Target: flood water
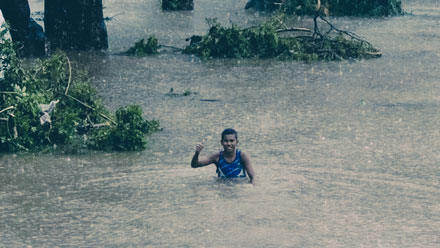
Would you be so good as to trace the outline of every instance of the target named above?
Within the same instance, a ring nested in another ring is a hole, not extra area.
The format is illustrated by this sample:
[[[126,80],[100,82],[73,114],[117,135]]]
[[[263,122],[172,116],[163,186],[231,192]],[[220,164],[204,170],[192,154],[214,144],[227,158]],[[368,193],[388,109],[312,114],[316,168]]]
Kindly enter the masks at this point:
[[[106,55],[81,53],[76,60],[87,67],[105,104],[113,110],[128,104],[142,105],[146,119],[159,119],[164,131],[152,135],[147,150],[131,153],[96,153],[72,155],[48,154],[0,154],[0,247],[440,247],[440,69],[440,3],[436,0],[402,0],[404,9],[413,14],[391,18],[330,18],[337,27],[358,33],[383,52],[383,58],[370,60],[321,63],[286,62],[271,60],[217,60],[206,62],[169,50],[156,56],[141,58],[113,55],[127,49],[137,40],[154,34],[162,44],[185,47],[185,38],[206,32],[205,18],[217,18],[223,24],[253,25],[265,16],[243,11],[246,0],[195,0],[194,12],[161,12],[157,0],[104,0],[105,16],[115,17],[107,23],[110,47]],[[258,186],[251,186],[245,181],[227,181],[216,179],[215,166],[193,169],[189,166],[196,142],[205,141],[205,154],[220,150],[220,133],[226,127],[234,127],[239,133],[239,148],[249,153],[258,177]],[[168,97],[170,87],[178,94],[188,90],[199,94],[182,97]],[[42,1],[32,0],[32,11],[42,10]]]

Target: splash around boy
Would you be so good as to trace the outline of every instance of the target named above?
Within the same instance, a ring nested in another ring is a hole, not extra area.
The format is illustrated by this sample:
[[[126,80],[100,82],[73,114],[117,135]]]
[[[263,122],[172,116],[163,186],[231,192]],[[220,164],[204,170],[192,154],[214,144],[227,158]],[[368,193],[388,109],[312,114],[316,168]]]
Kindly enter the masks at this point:
[[[199,157],[200,153],[204,148],[203,144],[197,144],[194,155],[191,162],[191,167],[194,168],[206,166],[214,163],[218,170],[216,170],[218,177],[225,178],[236,178],[249,176],[251,184],[255,185],[255,172],[252,166],[248,155],[237,148],[238,140],[238,134],[234,129],[228,128],[223,131],[221,135],[221,143],[224,150],[219,152],[214,153],[207,156]]]

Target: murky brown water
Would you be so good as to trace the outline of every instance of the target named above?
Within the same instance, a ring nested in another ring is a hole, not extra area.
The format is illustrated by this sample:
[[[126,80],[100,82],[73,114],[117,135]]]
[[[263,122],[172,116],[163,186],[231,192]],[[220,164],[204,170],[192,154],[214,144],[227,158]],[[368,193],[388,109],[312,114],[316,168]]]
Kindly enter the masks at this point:
[[[268,60],[220,60],[205,62],[173,52],[166,52],[153,57],[137,58],[111,55],[127,49],[138,39],[155,33],[161,43],[181,47],[185,46],[185,37],[206,32],[205,18],[217,17],[223,23],[233,22],[243,25],[250,25],[263,17],[241,10],[247,1],[222,1],[196,0],[194,12],[172,13],[159,11],[159,1],[127,1],[105,0],[105,16],[119,15],[107,23],[110,44],[109,55],[82,54],[78,59],[87,66],[104,101],[113,109],[132,103],[143,105],[145,117],[159,119],[165,131],[152,135],[148,150],[135,153],[94,153],[86,155],[0,155],[0,246],[9,247],[321,247],[440,247],[440,241],[440,154],[440,74],[439,70],[440,54],[439,3],[434,0],[403,1],[405,10],[414,14],[401,17],[372,19],[339,18],[331,20],[339,27],[353,31],[364,37],[383,51],[384,57],[375,60],[309,64]],[[189,163],[196,143],[205,138],[206,150],[212,152],[220,149],[219,134],[226,126],[238,129],[241,149],[250,153],[260,184],[254,188],[244,182],[224,181],[216,179],[214,166],[191,170]],[[185,97],[168,97],[170,87],[180,94],[188,89],[199,94]],[[34,11],[42,7],[41,1],[31,1]]]

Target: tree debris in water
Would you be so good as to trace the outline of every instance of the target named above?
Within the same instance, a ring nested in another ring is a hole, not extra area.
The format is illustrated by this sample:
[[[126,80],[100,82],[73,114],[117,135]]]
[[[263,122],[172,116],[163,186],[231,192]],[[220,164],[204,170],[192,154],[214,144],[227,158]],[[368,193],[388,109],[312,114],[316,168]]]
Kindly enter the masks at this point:
[[[284,13],[298,15],[314,15],[316,9],[322,8],[326,13],[335,16],[394,16],[403,14],[401,0],[249,0],[245,8],[248,9],[255,9],[259,11],[280,11]]]
[[[339,29],[326,20],[323,16],[316,12],[314,19],[314,30],[300,27],[286,27],[284,24],[285,16],[275,16],[270,20],[255,27],[241,28],[234,24],[230,27],[225,27],[221,25],[214,19],[207,19],[209,30],[207,34],[203,36],[193,36],[189,39],[191,43],[184,49],[184,53],[193,54],[201,58],[207,59],[212,58],[276,58],[286,60],[294,60],[313,61],[320,60],[331,61],[338,60],[371,58],[380,57],[381,53],[368,42],[362,39],[353,33]],[[318,22],[328,27],[325,32],[319,27]]]
[[[134,46],[129,48],[125,53],[126,55],[143,56],[155,54],[159,53],[158,52],[158,50],[161,46],[155,36],[150,36],[145,43],[145,39],[141,39],[134,44]]]
[[[24,65],[17,55],[14,46],[11,41],[5,38],[5,32],[0,32],[0,70],[3,76],[0,80],[0,152],[13,152],[22,150],[31,151],[39,151],[55,147],[63,147],[65,151],[75,152],[86,148],[110,150],[137,150],[145,148],[147,135],[159,130],[159,122],[155,120],[149,121],[143,119],[142,110],[139,106],[133,105],[121,108],[114,114],[110,113],[100,101],[85,72],[72,70],[72,64],[64,52],[57,52],[47,59],[34,61],[33,65]]]

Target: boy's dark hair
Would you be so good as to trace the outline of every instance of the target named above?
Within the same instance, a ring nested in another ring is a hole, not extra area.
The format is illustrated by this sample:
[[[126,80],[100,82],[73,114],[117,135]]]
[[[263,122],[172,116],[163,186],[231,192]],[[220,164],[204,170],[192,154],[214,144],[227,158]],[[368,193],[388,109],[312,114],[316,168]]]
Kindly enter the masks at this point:
[[[235,130],[231,128],[228,128],[224,130],[221,135],[221,137],[222,141],[225,135],[229,135],[231,134],[235,135],[235,138],[238,139],[238,135],[236,131]]]

